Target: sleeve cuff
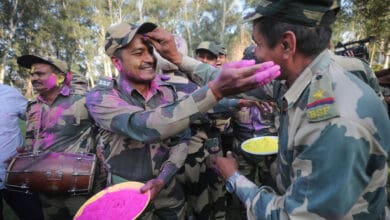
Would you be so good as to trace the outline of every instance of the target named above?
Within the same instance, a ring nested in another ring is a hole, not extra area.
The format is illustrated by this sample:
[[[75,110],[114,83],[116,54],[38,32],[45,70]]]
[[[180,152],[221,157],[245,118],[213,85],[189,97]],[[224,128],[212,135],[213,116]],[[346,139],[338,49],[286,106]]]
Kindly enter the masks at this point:
[[[170,162],[166,163],[160,172],[159,176],[158,174],[158,179],[159,179],[163,180],[165,184],[168,184],[173,177],[176,173],[178,170],[178,168],[172,163],[168,163]]]

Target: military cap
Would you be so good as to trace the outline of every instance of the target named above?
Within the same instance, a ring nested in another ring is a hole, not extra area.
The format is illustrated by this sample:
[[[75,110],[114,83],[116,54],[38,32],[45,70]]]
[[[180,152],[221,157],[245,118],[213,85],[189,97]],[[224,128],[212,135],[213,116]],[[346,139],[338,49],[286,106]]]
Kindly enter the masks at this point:
[[[310,1],[306,0],[260,0],[259,4],[254,12],[243,18],[245,22],[254,20],[263,17],[269,17],[281,21],[288,23],[299,24],[306,26],[310,26],[329,25],[335,21],[337,12],[338,12],[340,5],[340,0],[314,0]]]
[[[158,26],[154,24],[149,22],[146,22],[140,25],[136,25],[123,22],[119,22],[121,23],[114,24],[109,27],[106,33],[105,38],[105,51],[107,55],[111,57],[117,49],[124,47],[128,44],[129,44],[136,34],[143,34],[149,32],[153,30]]]
[[[63,73],[65,74],[70,71],[69,70],[67,63],[61,60],[57,59],[53,57],[44,58],[32,55],[24,55],[18,58],[17,59],[17,63],[21,66],[30,69],[33,64],[41,63],[46,64],[53,66],[59,70]]]
[[[227,51],[226,48],[222,45],[217,45],[219,50],[219,54],[223,55],[227,55]]]
[[[218,46],[214,42],[210,41],[204,41],[202,42],[197,46],[196,51],[201,50],[206,50],[212,53],[213,55],[218,56],[220,50]]]

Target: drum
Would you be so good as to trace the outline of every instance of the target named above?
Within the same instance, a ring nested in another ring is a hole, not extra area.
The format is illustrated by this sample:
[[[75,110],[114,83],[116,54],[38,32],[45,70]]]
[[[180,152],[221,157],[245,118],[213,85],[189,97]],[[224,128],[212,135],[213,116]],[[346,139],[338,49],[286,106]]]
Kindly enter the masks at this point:
[[[5,184],[8,189],[23,192],[37,192],[55,194],[67,194],[78,195],[87,194],[91,191],[93,182],[96,163],[96,156],[92,154],[56,153],[58,152],[44,152],[46,153],[26,154],[20,154],[13,158],[7,169]]]

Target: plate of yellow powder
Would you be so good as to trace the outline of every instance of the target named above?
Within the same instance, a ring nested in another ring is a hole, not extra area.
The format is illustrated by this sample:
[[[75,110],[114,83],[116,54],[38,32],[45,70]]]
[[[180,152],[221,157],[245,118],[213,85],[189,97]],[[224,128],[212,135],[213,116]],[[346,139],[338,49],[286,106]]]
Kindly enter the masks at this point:
[[[276,154],[278,151],[278,137],[276,136],[264,136],[262,137],[257,137],[249,139],[243,142],[241,145],[242,150],[248,153],[258,155],[267,155]]]

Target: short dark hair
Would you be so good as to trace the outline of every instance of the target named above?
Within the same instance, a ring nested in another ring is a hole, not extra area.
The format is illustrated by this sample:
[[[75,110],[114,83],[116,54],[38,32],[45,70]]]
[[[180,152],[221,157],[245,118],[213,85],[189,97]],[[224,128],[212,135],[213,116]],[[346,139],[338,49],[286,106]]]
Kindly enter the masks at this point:
[[[332,32],[331,28],[327,26],[320,26],[310,27],[297,24],[293,24],[287,23],[270,18],[266,17],[264,17],[254,20],[254,24],[259,24],[257,27],[259,32],[265,37],[266,42],[270,48],[274,48],[279,40],[281,39],[283,34],[287,31],[292,31],[296,35],[297,45],[297,50],[303,54],[307,56],[313,56],[318,54],[328,47],[331,38]]]
[[[116,50],[115,51],[113,54],[113,56],[117,58],[122,61],[122,52],[123,48],[119,48]]]

